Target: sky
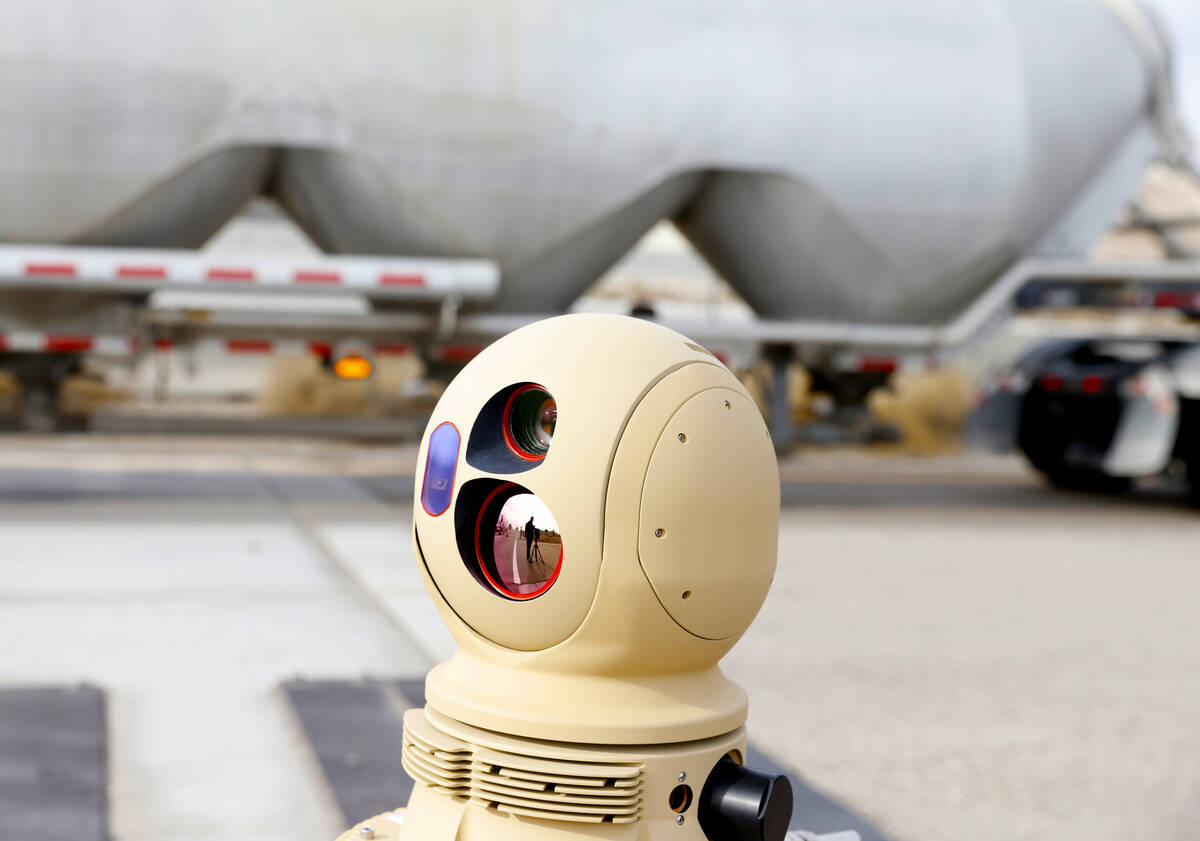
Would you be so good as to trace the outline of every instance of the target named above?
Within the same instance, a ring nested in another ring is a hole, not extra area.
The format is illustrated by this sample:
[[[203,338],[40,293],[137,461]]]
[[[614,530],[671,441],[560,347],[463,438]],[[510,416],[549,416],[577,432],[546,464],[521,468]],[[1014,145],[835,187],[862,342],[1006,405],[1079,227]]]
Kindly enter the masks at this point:
[[[536,496],[532,494],[519,494],[512,497],[506,502],[501,511],[500,518],[521,528],[533,513],[535,526],[541,530],[558,531],[558,526],[552,514],[546,505]]]
[[[1200,0],[1153,0],[1150,4],[1162,14],[1170,28],[1174,46],[1176,95],[1182,116],[1193,140],[1192,161],[1200,159],[1196,148],[1200,141]]]

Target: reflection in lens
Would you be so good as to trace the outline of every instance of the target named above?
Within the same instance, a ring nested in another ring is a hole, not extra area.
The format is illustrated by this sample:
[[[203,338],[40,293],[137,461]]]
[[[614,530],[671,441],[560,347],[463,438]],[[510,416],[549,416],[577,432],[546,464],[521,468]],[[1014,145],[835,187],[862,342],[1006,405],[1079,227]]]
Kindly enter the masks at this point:
[[[513,397],[505,420],[510,443],[519,454],[529,458],[540,458],[545,456],[551,444],[557,420],[557,410],[554,398],[539,386],[526,386],[516,392]]]
[[[544,503],[535,494],[521,493],[509,498],[502,507],[495,526],[493,541],[494,569],[498,576],[496,583],[507,595],[527,598],[546,590],[558,575],[563,555],[562,538],[555,519]]]
[[[557,413],[555,401],[548,396],[540,405],[534,433],[540,445],[548,450],[554,433]]]

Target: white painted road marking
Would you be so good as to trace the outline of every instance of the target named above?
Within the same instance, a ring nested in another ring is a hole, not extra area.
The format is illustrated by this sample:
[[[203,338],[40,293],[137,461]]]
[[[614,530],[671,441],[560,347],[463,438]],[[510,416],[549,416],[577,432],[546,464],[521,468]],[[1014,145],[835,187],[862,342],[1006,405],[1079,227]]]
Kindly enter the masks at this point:
[[[512,575],[514,583],[518,586],[522,583],[519,574],[517,555],[517,549],[519,542],[519,538],[515,538],[513,541],[512,562]],[[518,592],[514,586],[514,592]]]

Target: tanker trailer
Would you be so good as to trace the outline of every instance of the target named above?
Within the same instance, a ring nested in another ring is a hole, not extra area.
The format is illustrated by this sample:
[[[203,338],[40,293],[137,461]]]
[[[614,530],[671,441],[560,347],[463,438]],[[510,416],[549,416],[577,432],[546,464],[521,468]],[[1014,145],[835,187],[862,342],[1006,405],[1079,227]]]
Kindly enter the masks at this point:
[[[274,197],[320,247],[330,253],[492,259],[503,275],[495,298],[462,304],[463,316],[508,316],[475,322],[484,333],[567,308],[656,221],[670,218],[763,319],[787,328],[760,332],[785,350],[853,324],[860,343],[951,323],[1025,255],[1079,255],[1117,212],[1143,166],[1170,132],[1167,53],[1160,30],[1137,7],[1119,0],[813,0],[548,2],[325,0],[163,2],[52,0],[4,7],[0,46],[0,242],[195,249],[256,193]],[[0,293],[7,328],[38,329],[64,312],[112,320],[110,296],[79,297],[59,287],[29,304],[29,290]]]

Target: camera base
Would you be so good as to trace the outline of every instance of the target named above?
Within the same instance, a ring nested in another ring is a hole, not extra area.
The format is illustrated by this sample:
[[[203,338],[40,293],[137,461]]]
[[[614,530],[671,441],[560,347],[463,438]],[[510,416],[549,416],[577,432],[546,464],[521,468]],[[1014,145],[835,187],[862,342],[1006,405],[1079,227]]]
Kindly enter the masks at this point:
[[[405,820],[406,808],[399,808],[373,817],[356,824],[338,837],[335,841],[398,841],[400,831]]]
[[[405,713],[403,765],[417,783],[396,839],[402,841],[566,841],[576,839],[706,841],[698,819],[700,794],[710,770],[725,756],[740,764],[746,747],[744,727],[718,737],[691,742],[642,746],[587,745],[518,738],[464,725],[428,707]]]

